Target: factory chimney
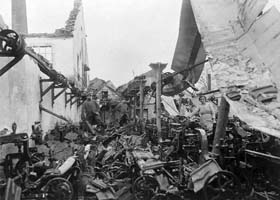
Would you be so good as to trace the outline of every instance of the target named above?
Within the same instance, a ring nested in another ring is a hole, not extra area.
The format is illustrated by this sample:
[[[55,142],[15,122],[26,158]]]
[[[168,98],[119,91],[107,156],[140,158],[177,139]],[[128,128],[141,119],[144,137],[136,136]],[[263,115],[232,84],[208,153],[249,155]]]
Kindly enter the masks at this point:
[[[26,0],[12,0],[12,29],[16,31],[17,33],[22,34],[28,34],[27,19],[26,4]]]

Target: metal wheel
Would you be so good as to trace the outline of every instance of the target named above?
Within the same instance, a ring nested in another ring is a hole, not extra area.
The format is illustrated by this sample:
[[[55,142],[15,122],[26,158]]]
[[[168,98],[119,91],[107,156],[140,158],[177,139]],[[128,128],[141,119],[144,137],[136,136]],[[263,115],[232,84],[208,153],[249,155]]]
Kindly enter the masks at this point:
[[[136,200],[146,200],[151,199],[158,190],[159,189],[159,185],[156,179],[150,176],[141,176],[136,179],[132,187],[134,195]]]
[[[213,175],[208,178],[205,183],[203,190],[205,200],[235,200],[240,199],[241,189],[241,185],[239,179],[232,173],[228,171],[219,171]]]
[[[24,45],[23,46],[23,41],[15,31],[7,29],[0,31],[0,50],[4,52],[5,53],[17,53],[22,50]]]
[[[59,178],[54,178],[48,181],[48,182],[44,188],[45,194],[45,199],[48,200],[71,200],[73,197],[73,193],[74,193],[72,185],[69,181],[63,178],[57,177]]]

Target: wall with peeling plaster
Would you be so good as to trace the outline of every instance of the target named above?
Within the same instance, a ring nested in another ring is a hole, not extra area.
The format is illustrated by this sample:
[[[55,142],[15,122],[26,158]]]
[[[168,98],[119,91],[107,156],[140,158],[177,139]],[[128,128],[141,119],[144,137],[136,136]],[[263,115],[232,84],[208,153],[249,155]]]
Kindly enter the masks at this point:
[[[75,65],[73,61],[73,38],[57,38],[35,37],[26,38],[27,45],[32,47],[36,46],[47,45],[52,47],[52,60],[53,68],[60,73],[62,73],[66,77],[73,80],[74,74],[74,69]],[[52,95],[50,90],[45,96],[44,95],[41,103],[43,107],[65,117],[71,121],[75,122],[79,122],[80,113],[80,109],[78,108],[76,103],[72,106],[68,103],[66,107],[65,100],[65,92],[58,97],[55,101],[53,105],[51,99]],[[42,112],[41,117],[41,122],[43,130],[48,130],[53,128],[57,122],[63,123],[64,121],[57,118],[47,113]],[[43,89],[47,88],[51,83],[43,83]],[[62,89],[55,89],[54,94],[56,95]],[[39,76],[44,79],[49,78],[42,74]],[[67,89],[66,92],[70,94],[70,89]]]
[[[83,87],[83,83],[82,79],[84,78],[83,76],[89,77],[85,74],[84,67],[86,64],[88,67],[88,58],[86,42],[86,36],[84,20],[84,15],[83,10],[81,4],[80,10],[77,16],[74,28],[73,35],[73,47],[74,45],[73,52],[73,63],[75,63],[74,72],[75,76],[75,80],[79,85],[77,86],[82,87]],[[87,81],[86,86],[88,83]]]
[[[17,132],[22,132],[31,133],[31,125],[36,121],[40,121],[39,104],[40,97],[39,82],[39,76],[40,72],[38,67],[30,57],[25,56],[22,60],[6,73],[0,77],[0,89],[1,93],[0,98],[0,131],[5,127],[9,128],[11,131],[11,126],[13,122],[16,122],[18,127]],[[12,58],[6,58],[0,57],[0,67],[2,67],[8,63]]]
[[[53,68],[64,75],[70,80],[75,82],[76,87],[82,88],[87,86],[87,83],[84,82],[86,76],[88,76],[85,71],[83,66],[88,65],[85,28],[84,22],[83,9],[81,8],[76,18],[73,33],[73,37],[30,37],[26,38],[27,44],[30,46],[45,45],[49,45],[52,47],[53,55]],[[81,107],[78,107],[76,103],[71,106],[69,102],[66,106],[65,101],[65,92],[56,99],[53,106],[51,100],[51,91],[43,97],[42,105],[46,108],[56,113],[65,117],[69,120],[73,122],[78,122],[80,118]],[[57,122],[65,122],[49,114],[42,111],[42,127],[44,130],[48,130],[54,127]],[[44,88],[48,87],[49,83],[44,83]],[[56,94],[62,89],[55,89],[55,94]],[[70,93],[70,90],[66,90],[66,92]],[[43,77],[45,75],[40,75]],[[86,78],[88,81],[88,77]]]
[[[66,38],[60,37],[62,38],[34,37],[27,37],[25,40],[27,44],[27,46],[31,47],[46,46],[50,46],[52,50],[52,61],[50,61],[53,65],[53,67],[57,72],[62,73],[65,77],[70,78],[73,76],[74,72],[73,51],[73,38]]]
[[[0,78],[0,88],[1,92],[0,99],[0,130],[6,127],[11,130],[11,123],[16,122],[18,126],[18,132],[26,132],[30,134],[32,130],[31,126],[36,121],[41,121],[43,130],[46,131],[53,128],[57,122],[65,122],[45,112],[40,113],[39,108],[40,98],[39,77],[46,78],[44,74],[41,73],[36,63],[26,55],[22,60]],[[51,102],[51,92],[48,92],[43,98],[42,105],[46,108],[60,115],[64,116],[71,121],[78,122],[80,118],[80,108],[77,107],[77,103],[71,106],[69,103],[65,106],[65,95],[63,94],[56,99],[53,106]],[[12,59],[0,57],[0,67],[2,67]],[[55,89],[55,95],[61,90],[59,89]],[[43,86],[44,89],[49,85],[46,83]],[[69,88],[66,92],[70,92]]]

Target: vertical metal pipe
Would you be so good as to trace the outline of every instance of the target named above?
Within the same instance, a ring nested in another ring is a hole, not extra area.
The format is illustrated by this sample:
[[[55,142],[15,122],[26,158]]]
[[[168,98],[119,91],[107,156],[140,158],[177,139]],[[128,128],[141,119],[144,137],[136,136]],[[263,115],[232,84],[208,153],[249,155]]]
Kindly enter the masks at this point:
[[[143,105],[144,97],[143,84],[143,80],[140,80],[139,90],[140,92],[140,103],[139,101],[140,105],[140,127],[141,125],[140,130],[142,133],[143,129],[143,125],[144,127],[143,123],[144,119],[143,121],[143,108],[144,110]]]
[[[136,123],[137,122],[136,117],[136,105],[137,107],[136,100],[136,96],[134,96],[133,99],[133,115],[134,123]]]
[[[140,119],[141,123],[143,120],[143,107],[144,95],[143,86],[143,82],[141,79],[140,82],[139,88],[140,94]]]
[[[164,68],[165,68],[167,64],[159,63],[151,63],[149,66],[152,68],[155,73],[156,81],[156,122],[157,126],[158,140],[160,142],[162,141],[162,137],[161,122],[161,98],[162,86],[161,81],[162,83],[161,76],[162,72]]]
[[[160,63],[159,65],[159,69],[157,75],[156,93],[156,106],[157,112],[156,110],[157,120],[157,125],[158,137],[159,141],[162,141],[162,137],[161,120],[161,76]]]

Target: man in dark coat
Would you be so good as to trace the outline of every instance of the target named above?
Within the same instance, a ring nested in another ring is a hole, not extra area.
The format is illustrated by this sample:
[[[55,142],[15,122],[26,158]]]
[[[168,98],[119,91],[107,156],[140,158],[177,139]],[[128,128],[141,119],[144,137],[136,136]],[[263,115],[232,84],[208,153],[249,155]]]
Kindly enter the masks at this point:
[[[100,110],[100,108],[98,104],[95,99],[92,99],[91,95],[88,95],[86,102],[83,104],[81,114],[81,118],[84,122],[85,120],[87,121],[92,125],[101,125],[102,123],[99,112]]]

